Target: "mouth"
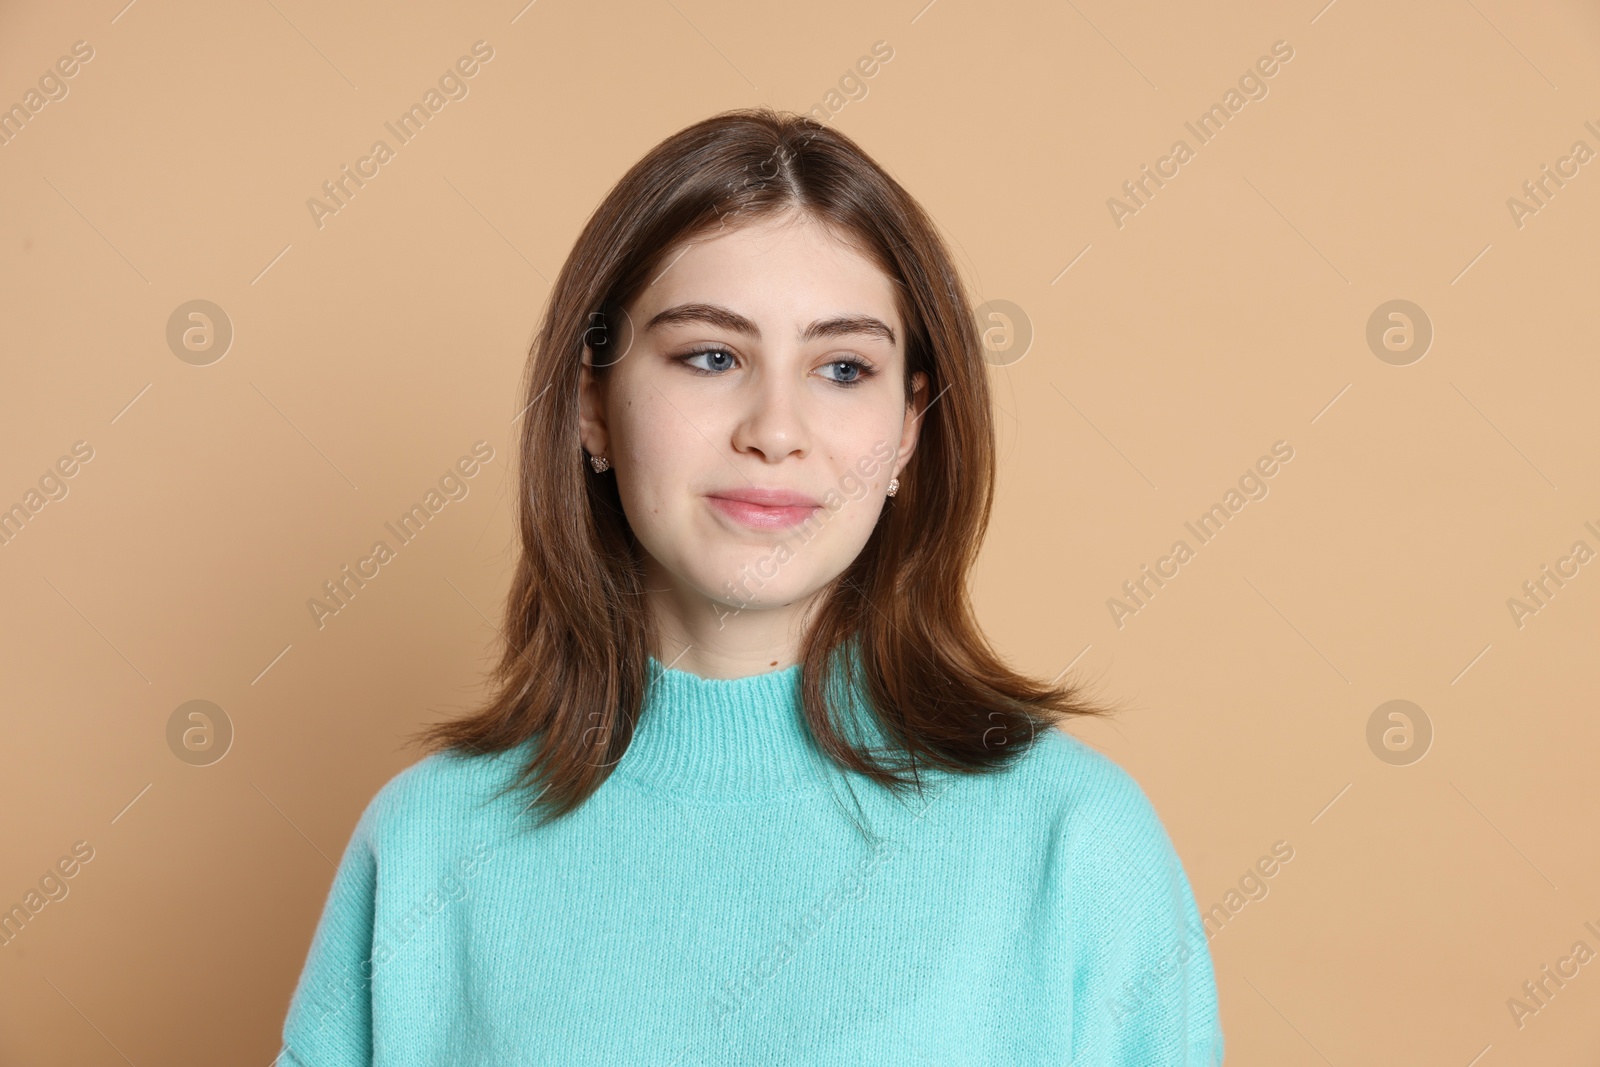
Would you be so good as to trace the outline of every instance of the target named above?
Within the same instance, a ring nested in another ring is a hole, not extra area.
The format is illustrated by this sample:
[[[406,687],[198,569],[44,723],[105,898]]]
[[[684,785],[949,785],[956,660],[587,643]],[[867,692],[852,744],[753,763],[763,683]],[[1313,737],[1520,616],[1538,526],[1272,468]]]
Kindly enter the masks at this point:
[[[721,494],[708,494],[707,499],[718,512],[741,525],[755,529],[777,529],[799,525],[807,521],[820,508],[820,504],[802,494],[787,491],[747,489]]]

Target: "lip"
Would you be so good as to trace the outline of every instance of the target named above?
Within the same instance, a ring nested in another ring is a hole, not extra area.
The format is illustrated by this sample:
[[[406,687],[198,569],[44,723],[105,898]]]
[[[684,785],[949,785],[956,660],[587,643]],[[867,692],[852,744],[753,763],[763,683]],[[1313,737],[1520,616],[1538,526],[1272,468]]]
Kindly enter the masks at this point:
[[[782,528],[801,524],[808,520],[821,505],[806,494],[788,490],[747,487],[707,495],[707,499],[722,514],[745,526],[758,529]]]

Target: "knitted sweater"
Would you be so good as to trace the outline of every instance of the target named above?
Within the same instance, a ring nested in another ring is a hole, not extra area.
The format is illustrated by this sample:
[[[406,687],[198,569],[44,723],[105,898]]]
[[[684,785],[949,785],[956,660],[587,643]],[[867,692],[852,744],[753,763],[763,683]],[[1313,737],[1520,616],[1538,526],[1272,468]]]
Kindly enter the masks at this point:
[[[1223,1049],[1211,956],[1189,883],[1162,823],[1138,784],[1113,761],[1057,728],[1046,732],[1016,765],[991,774],[924,773],[924,792],[901,798],[824,760],[806,730],[799,699],[799,665],[728,681],[668,668],[650,658],[648,692],[633,740],[609,778],[574,814],[534,829],[522,793],[490,799],[529,754],[524,746],[494,755],[433,754],[394,776],[365,809],[343,854],[286,1017],[279,1067],[471,1065],[863,1065],[918,1067],[935,1064],[1216,1067]],[[864,818],[876,841],[865,839],[850,820]]]

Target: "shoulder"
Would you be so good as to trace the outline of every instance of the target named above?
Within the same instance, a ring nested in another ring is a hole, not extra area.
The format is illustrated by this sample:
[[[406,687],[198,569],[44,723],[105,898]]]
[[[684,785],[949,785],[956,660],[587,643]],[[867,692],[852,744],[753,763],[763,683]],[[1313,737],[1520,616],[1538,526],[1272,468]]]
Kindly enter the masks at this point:
[[[1139,782],[1115,760],[1062,729],[1052,728],[1039,737],[1021,769],[1028,790],[1051,816],[1056,847],[1070,868],[1125,876],[1138,873],[1167,875],[1178,863],[1171,839],[1153,803]]]
[[[434,752],[393,775],[377,790],[362,815],[356,833],[366,838],[375,850],[449,840],[503,818],[505,801],[498,795],[513,782],[520,767],[520,750],[514,749],[499,753],[474,755],[453,751]]]
[[[1159,821],[1154,807],[1138,780],[1111,757],[1060,728],[1050,728],[1038,737],[1021,770],[1031,789],[1043,794],[1045,799],[1059,804],[1064,815],[1075,821],[1086,819],[1103,825],[1108,819],[1113,823]]]
[[[1048,872],[1051,896],[1059,902],[1073,938],[1091,958],[1115,945],[1144,959],[1175,950],[1184,958],[1207,945],[1187,872],[1153,803],[1135,778],[1112,758],[1058,728],[1041,740],[1033,772],[1040,777],[1033,787],[1043,792],[1042,808],[1051,814]]]

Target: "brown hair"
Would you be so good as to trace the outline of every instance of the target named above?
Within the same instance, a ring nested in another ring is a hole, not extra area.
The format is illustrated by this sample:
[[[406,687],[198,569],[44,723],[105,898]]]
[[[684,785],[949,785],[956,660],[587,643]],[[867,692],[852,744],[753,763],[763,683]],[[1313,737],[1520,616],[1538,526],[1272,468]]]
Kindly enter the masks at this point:
[[[807,117],[760,108],[726,112],[691,125],[656,145],[628,171],[592,214],[558,276],[526,366],[516,514],[522,550],[505,608],[504,644],[491,702],[468,718],[433,724],[420,735],[428,749],[495,753],[538,739],[517,781],[544,809],[540,824],[576,810],[604,781],[627,748],[643,704],[655,631],[647,609],[639,547],[621,507],[614,479],[592,475],[577,436],[580,369],[587,347],[598,375],[624,324],[618,313],[647,285],[664,256],[683,242],[729,224],[799,210],[821,221],[870,257],[894,284],[905,330],[906,396],[916,371],[928,375],[918,444],[863,551],[821,595],[801,644],[801,700],[811,732],[831,761],[898,793],[912,781],[921,791],[920,767],[973,774],[1000,769],[1029,749],[1040,731],[1074,716],[1111,714],[1081,698],[1078,686],[1040,683],[1013,672],[990,647],[972,612],[966,586],[992,507],[996,460],[989,389],[977,325],[960,280],[931,220],[907,192],[848,137]],[[837,659],[895,747],[892,759],[879,760],[838,731],[829,692],[834,651],[849,647],[855,654]]]

